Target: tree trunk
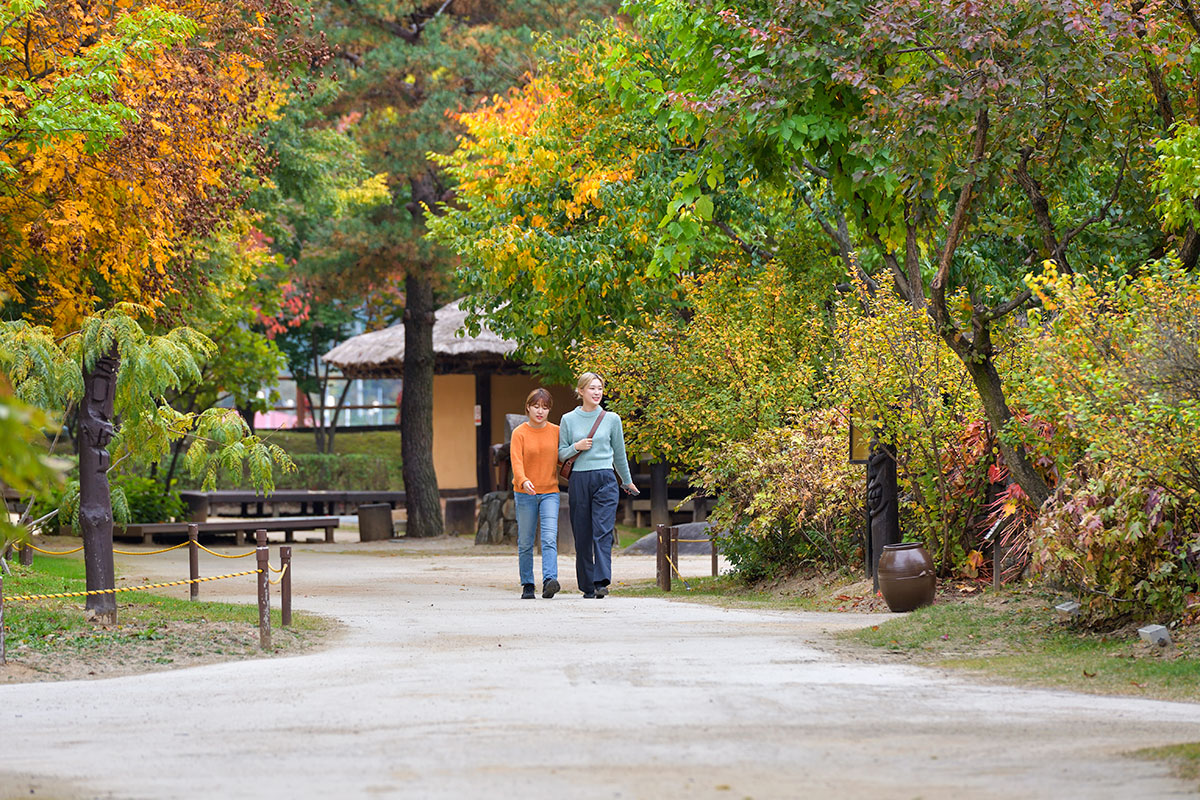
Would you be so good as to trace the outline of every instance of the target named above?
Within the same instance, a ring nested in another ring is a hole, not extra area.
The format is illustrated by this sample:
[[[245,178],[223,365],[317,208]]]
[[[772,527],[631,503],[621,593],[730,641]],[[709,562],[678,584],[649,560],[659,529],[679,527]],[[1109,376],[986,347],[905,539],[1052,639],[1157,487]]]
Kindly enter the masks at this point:
[[[113,554],[113,520],[110,488],[107,473],[111,462],[107,448],[113,434],[113,402],[119,361],[115,350],[99,359],[92,369],[84,373],[84,398],[79,410],[79,474],[80,494],[79,517],[84,549],[86,587],[89,591],[113,589],[115,585]],[[87,595],[85,608],[93,613],[96,623],[111,625],[117,622],[115,593]]]
[[[433,331],[434,313],[432,284],[427,278],[411,276],[406,278],[405,345],[401,407],[401,444],[407,515],[406,535],[410,537],[433,537],[444,533],[438,485],[433,462],[433,386],[434,372]]]
[[[1006,425],[1013,417],[1007,404],[1001,381],[992,358],[973,352],[965,358],[952,343],[952,347],[964,363],[977,389],[990,424],[997,435],[997,444],[1015,482],[1019,485],[1035,508],[1040,508],[1051,494],[1049,487],[1033,465],[1023,445],[1009,443],[1002,434]]]

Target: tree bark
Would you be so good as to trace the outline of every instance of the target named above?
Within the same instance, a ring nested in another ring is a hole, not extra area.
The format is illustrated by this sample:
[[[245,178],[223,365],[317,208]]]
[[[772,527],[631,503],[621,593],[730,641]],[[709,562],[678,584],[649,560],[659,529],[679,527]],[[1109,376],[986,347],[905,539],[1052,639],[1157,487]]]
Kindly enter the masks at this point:
[[[1002,384],[992,357],[966,356],[959,354],[976,387],[990,424],[997,435],[997,444],[1015,482],[1019,485],[1035,508],[1040,508],[1051,494],[1049,487],[1033,465],[1023,445],[1008,442],[1002,433],[1013,415],[1006,401]]]
[[[405,354],[403,372],[403,393],[401,401],[401,444],[407,515],[406,535],[410,537],[429,537],[442,535],[444,528],[438,485],[433,460],[433,389],[434,367],[433,337],[434,307],[432,282],[426,277],[410,275],[406,278],[405,339]]]
[[[994,352],[990,335],[990,321],[998,317],[982,308],[975,308],[972,315],[972,337],[968,336],[956,323],[947,306],[946,290],[954,255],[968,224],[968,211],[975,187],[974,178],[962,188],[949,225],[936,272],[930,287],[930,311],[939,333],[965,366],[976,387],[988,418],[1001,441],[999,447],[1014,479],[1036,507],[1040,507],[1050,495],[1049,487],[1037,472],[1023,446],[1005,443],[1000,435],[1013,416],[1004,396],[1003,385],[995,366]],[[982,107],[977,114],[972,160],[975,165],[982,163],[985,153],[989,121],[987,107]]]
[[[86,586],[88,591],[111,590],[116,586],[113,556],[113,521],[110,486],[107,474],[111,462],[107,448],[113,434],[113,403],[119,362],[115,349],[84,373],[84,398],[79,410],[79,482],[80,486],[79,515],[84,551]],[[116,624],[117,619],[115,594],[111,593],[86,596],[85,608],[93,613],[95,622],[108,625]]]

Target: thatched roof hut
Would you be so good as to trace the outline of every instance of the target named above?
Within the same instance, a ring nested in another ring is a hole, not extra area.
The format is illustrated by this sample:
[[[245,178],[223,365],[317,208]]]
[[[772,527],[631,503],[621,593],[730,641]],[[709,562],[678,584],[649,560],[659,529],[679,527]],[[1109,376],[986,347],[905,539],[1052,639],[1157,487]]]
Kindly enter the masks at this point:
[[[503,437],[505,413],[522,413],[527,394],[541,383],[523,369],[523,363],[510,357],[517,345],[484,328],[477,337],[465,334],[466,313],[458,300],[436,311],[433,329],[435,372],[433,387],[433,452],[439,487],[444,491],[474,489],[483,493],[497,487],[497,477],[491,465],[490,448]],[[352,337],[326,353],[323,359],[339,368],[348,379],[403,378],[405,348],[403,323],[389,328]],[[556,398],[557,416],[574,405],[572,392],[564,387],[548,387]]]
[[[433,346],[436,360],[434,369],[441,374],[459,374],[476,373],[482,370],[502,374],[520,372],[520,364],[508,358],[516,348],[516,343],[503,339],[484,327],[476,337],[467,335],[465,329],[466,310],[460,308],[461,298],[437,310],[433,328]],[[338,345],[324,355],[324,360],[339,368],[347,378],[402,378],[405,349],[405,329],[401,322],[388,328],[355,336]]]

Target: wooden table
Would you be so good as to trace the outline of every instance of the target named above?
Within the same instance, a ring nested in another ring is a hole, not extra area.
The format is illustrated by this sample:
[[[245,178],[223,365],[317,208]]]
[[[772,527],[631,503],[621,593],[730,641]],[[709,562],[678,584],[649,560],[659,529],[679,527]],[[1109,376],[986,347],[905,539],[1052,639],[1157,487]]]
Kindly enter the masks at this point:
[[[189,524],[198,524],[199,533],[233,533],[237,545],[244,545],[246,535],[262,529],[272,532],[284,532],[286,542],[292,542],[294,531],[323,529],[326,543],[334,542],[333,533],[339,523],[338,517],[277,517],[246,520],[228,520],[195,523],[181,522],[141,524],[131,524],[124,527],[114,527],[114,538],[140,538],[143,544],[152,544],[154,534],[178,534],[187,535]]]

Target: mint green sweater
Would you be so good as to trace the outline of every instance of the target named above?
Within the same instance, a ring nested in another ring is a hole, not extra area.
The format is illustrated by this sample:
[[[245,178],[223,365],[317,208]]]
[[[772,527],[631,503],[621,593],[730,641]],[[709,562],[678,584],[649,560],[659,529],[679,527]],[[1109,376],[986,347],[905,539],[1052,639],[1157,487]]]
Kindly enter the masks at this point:
[[[618,415],[612,412],[606,412],[594,436],[591,449],[577,452],[573,443],[587,437],[601,409],[586,413],[579,407],[563,415],[559,427],[559,460],[565,460],[579,452],[572,470],[585,471],[616,469],[623,486],[633,482],[629,471],[621,421]]]

